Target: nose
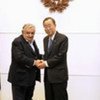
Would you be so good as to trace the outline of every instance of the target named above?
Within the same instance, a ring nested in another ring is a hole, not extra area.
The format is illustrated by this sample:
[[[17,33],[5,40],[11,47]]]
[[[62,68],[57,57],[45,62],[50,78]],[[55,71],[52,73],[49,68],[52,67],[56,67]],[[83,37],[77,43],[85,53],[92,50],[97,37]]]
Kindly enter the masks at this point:
[[[29,33],[29,37],[33,37],[34,34],[33,33]]]
[[[50,28],[48,27],[45,29],[50,30]]]

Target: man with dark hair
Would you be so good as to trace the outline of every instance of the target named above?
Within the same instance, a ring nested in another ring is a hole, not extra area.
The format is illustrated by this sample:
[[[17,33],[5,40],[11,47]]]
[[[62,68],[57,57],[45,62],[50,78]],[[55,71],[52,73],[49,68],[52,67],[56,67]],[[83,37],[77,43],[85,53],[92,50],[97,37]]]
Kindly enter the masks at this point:
[[[67,59],[68,43],[68,37],[56,31],[56,23],[54,19],[50,17],[48,17],[44,19],[43,24],[45,31],[47,34],[46,38],[45,36],[43,43],[44,41],[44,60],[42,60],[41,59],[40,64],[36,65],[40,68],[45,68],[44,78],[45,90],[45,99],[48,100],[68,100],[67,88],[68,76]]]

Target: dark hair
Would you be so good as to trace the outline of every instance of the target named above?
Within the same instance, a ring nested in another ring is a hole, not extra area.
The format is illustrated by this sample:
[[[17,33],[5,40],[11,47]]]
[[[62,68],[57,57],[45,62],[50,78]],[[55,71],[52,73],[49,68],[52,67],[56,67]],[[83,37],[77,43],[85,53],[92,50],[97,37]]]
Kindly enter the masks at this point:
[[[56,24],[55,20],[51,17],[46,17],[43,21],[43,25],[44,23],[44,22],[50,19],[50,21],[51,19],[54,24],[55,26]]]

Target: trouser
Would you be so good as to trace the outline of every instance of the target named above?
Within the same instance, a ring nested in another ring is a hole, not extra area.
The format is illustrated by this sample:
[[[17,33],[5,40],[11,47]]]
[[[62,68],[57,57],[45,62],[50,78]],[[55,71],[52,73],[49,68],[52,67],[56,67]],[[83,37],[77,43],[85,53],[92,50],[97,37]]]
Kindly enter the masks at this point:
[[[67,82],[63,83],[49,83],[48,81],[46,82],[45,83],[45,99],[48,100],[68,100],[67,87]]]
[[[12,90],[13,100],[32,100],[33,93],[34,91],[34,86],[36,85],[28,86],[22,86],[12,85]]]

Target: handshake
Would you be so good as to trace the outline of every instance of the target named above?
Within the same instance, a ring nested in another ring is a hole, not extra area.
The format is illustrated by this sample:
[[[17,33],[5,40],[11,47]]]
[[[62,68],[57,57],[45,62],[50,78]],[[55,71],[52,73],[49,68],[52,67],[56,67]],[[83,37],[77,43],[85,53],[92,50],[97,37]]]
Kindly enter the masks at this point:
[[[34,61],[34,66],[35,64],[37,68],[42,69],[46,67],[46,61],[42,60],[38,60],[40,59]]]

